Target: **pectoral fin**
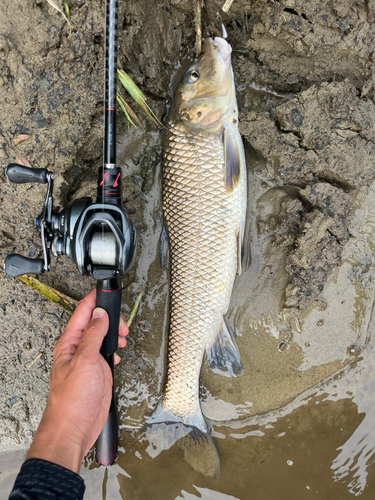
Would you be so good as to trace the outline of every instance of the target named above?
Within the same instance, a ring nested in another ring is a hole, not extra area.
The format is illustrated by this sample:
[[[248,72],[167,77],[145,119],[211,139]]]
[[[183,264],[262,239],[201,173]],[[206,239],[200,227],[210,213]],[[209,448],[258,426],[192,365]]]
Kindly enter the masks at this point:
[[[224,158],[225,162],[225,187],[227,192],[232,192],[240,180],[240,171],[241,165],[239,144],[240,136],[237,129],[231,124],[225,124],[223,128]]]

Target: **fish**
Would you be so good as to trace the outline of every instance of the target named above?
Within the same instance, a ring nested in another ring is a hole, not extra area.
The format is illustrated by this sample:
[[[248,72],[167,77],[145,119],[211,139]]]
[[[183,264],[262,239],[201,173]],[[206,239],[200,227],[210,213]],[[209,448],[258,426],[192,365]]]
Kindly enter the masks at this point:
[[[148,437],[155,455],[181,438],[189,436],[193,442],[184,445],[184,457],[191,456],[193,468],[201,470],[208,467],[207,475],[218,475],[219,465],[218,456],[200,407],[199,394],[199,378],[204,355],[212,369],[235,377],[241,373],[242,365],[236,344],[225,323],[224,316],[227,312],[236,275],[241,273],[241,262],[245,223],[247,198],[246,164],[243,143],[238,128],[238,112],[231,58],[231,46],[222,37],[206,38],[201,54],[188,69],[177,88],[172,104],[165,140],[163,164],[163,210],[169,242],[170,292],[170,314],[167,370],[161,402],[148,421]],[[206,451],[194,454],[192,443],[205,443]],[[203,463],[197,463],[197,455],[201,455]],[[211,456],[213,466],[207,465]]]

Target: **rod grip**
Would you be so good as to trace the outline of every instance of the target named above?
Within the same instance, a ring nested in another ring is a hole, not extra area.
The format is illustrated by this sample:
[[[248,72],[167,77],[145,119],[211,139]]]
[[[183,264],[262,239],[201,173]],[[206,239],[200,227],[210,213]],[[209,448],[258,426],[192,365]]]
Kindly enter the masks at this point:
[[[5,168],[6,175],[10,182],[19,184],[30,183],[39,183],[44,184],[48,182],[47,175],[48,172],[47,169],[30,168],[16,163],[11,163]]]
[[[99,465],[106,466],[110,465],[114,463],[117,457],[118,437],[118,427],[116,413],[114,406],[115,405],[111,403],[111,410],[110,410],[104,427],[96,442],[96,450],[95,457],[96,461]],[[112,403],[113,401],[114,396],[112,396]]]
[[[114,354],[117,349],[118,341],[118,332],[122,291],[121,275],[117,272],[113,278],[98,281],[96,291],[96,305],[106,310],[109,317],[109,327],[101,348],[101,352],[111,369],[113,377],[114,359]],[[106,423],[96,443],[96,460],[99,465],[110,465],[115,461],[117,456],[118,430],[114,392],[114,389],[112,385],[112,398],[109,412]]]
[[[18,277],[27,274],[42,274],[44,271],[44,263],[43,259],[32,259],[22,256],[18,254],[11,254],[6,257],[4,264],[4,269],[6,274],[11,277]]]
[[[104,309],[108,313],[109,319],[109,327],[101,348],[101,353],[104,355],[109,355],[114,354],[117,349],[118,343],[118,336],[119,320],[121,308],[122,287],[121,280],[119,273],[116,273],[115,277],[107,280],[99,280],[96,289],[96,306]]]

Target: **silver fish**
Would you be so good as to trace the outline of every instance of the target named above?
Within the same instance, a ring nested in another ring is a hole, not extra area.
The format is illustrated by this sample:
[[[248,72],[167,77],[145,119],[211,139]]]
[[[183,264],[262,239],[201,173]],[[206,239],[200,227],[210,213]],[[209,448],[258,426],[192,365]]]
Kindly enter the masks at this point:
[[[227,311],[236,274],[241,272],[241,251],[244,231],[247,191],[245,157],[242,140],[238,130],[238,113],[231,59],[231,47],[223,38],[205,40],[202,54],[191,66],[180,83],[173,102],[164,152],[163,185],[163,207],[170,244],[170,326],[167,374],[161,403],[148,423],[183,423],[183,430],[178,436],[187,434],[193,429],[196,434],[208,436],[208,428],[201,412],[199,400],[199,378],[204,353],[212,368],[236,375],[242,370],[237,348],[228,331],[223,317]]]

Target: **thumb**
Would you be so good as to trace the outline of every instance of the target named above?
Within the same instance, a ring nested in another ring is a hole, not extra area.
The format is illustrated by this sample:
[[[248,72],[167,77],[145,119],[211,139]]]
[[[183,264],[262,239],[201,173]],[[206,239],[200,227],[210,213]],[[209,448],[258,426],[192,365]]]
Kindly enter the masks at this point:
[[[109,320],[107,312],[103,309],[98,307],[93,311],[92,319],[85,329],[83,336],[77,350],[77,354],[84,354],[85,356],[96,355],[99,353],[102,343],[104,338],[107,333],[109,326]]]

